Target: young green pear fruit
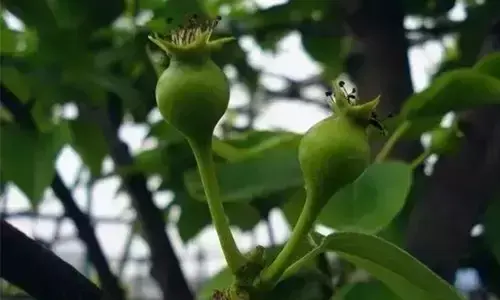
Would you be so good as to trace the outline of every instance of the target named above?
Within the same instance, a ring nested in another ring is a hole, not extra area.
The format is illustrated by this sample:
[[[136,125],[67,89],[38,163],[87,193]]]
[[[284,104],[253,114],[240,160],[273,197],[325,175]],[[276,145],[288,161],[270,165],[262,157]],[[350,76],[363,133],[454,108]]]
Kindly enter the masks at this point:
[[[376,117],[375,110],[378,103],[378,98],[364,104],[357,105],[352,102],[355,98],[353,92],[348,94],[344,87],[344,82],[333,85],[333,92],[328,92],[327,96],[334,96],[331,103],[334,114],[319,122],[307,131],[301,139],[298,158],[303,175],[306,197],[305,203],[302,211],[293,230],[291,237],[274,262],[262,272],[260,279],[260,286],[271,288],[279,279],[285,270],[290,264],[301,241],[305,239],[324,206],[336,192],[360,176],[370,163],[370,148],[367,131],[368,126],[372,125],[386,132]]]
[[[162,73],[157,83],[156,90],[156,99],[159,110],[164,119],[178,130],[192,142],[205,144],[211,141],[215,126],[227,110],[230,92],[228,79],[223,72],[211,59],[211,53],[234,38],[224,38],[211,41],[210,38],[213,31],[220,19],[199,21],[198,16],[193,15],[187,23],[172,31],[168,38],[161,38],[157,35],[149,37],[153,42],[166,52],[170,59],[170,64]]]

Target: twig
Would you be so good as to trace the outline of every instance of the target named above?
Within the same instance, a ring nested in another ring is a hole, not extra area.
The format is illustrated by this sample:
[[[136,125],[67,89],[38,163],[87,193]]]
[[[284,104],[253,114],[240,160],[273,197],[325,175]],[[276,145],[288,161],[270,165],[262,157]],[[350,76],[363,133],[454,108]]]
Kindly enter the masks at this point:
[[[145,174],[137,173],[133,174],[123,174],[122,179],[132,199],[133,206],[137,213],[143,235],[150,248],[152,269],[151,270],[152,275],[158,283],[163,293],[164,300],[173,298],[180,300],[190,300],[194,299],[193,295],[181,269],[179,261],[165,230],[166,225],[161,211],[154,203],[152,194],[147,187]],[[120,109],[121,101],[115,98],[111,95],[109,101],[109,108],[107,112],[99,109],[95,110],[83,105],[79,107],[82,113],[82,117],[86,117],[98,123],[108,143],[110,154],[117,167],[124,167],[133,165],[134,161],[128,147],[118,136],[118,129],[120,125],[122,116]]]

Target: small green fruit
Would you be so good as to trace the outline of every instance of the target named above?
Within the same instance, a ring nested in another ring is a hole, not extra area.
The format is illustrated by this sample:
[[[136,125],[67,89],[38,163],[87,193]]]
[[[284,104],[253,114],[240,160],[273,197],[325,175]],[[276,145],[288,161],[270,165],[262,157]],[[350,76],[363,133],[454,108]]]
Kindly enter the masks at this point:
[[[349,94],[342,88],[342,82],[339,88],[334,84],[335,94],[335,100],[331,103],[336,114],[321,121],[311,128],[303,137],[299,146],[299,161],[303,174],[308,201],[314,201],[313,207],[314,214],[318,213],[332,196],[341,188],[357,179],[370,163],[370,146],[368,140],[367,127],[377,121],[373,119],[375,106],[379,103],[377,99],[361,105],[353,105],[350,100],[353,94]]]
[[[445,128],[441,127],[434,129],[431,133],[431,144],[430,142],[429,152],[435,154],[440,155],[451,154],[458,150],[463,134],[459,129],[456,121],[451,127]]]
[[[370,158],[370,148],[367,142],[367,136],[363,128],[351,122],[344,117],[328,117],[311,128],[302,139],[299,148],[299,160],[304,178],[306,191],[314,196],[310,197],[326,201],[340,188],[356,179],[364,170],[368,166]]]
[[[149,38],[170,56],[170,64],[161,75],[156,86],[156,99],[159,110],[165,120],[177,129],[191,141],[205,144],[210,142],[216,125],[227,110],[230,94],[229,83],[224,73],[210,58],[210,53],[233,38],[227,38],[210,41],[210,37],[214,28],[221,18],[211,21],[198,22],[195,14],[187,24],[180,27],[172,32],[169,40],[162,39],[157,36]]]
[[[334,83],[334,92],[335,98],[332,102],[332,107],[335,115],[327,118],[314,126],[304,135],[300,142],[298,159],[302,170],[306,193],[305,204],[293,230],[292,235],[273,263],[261,273],[260,280],[257,285],[266,289],[272,288],[280,278],[287,267],[293,262],[293,258],[300,244],[306,237],[322,209],[331,197],[340,189],[358,178],[370,163],[370,147],[368,141],[367,129],[370,124],[385,132],[384,128],[376,118],[374,111],[379,98],[361,105],[354,105],[351,101],[354,97],[353,93],[347,93],[343,87],[343,81],[338,86]],[[326,94],[332,97],[332,92]]]

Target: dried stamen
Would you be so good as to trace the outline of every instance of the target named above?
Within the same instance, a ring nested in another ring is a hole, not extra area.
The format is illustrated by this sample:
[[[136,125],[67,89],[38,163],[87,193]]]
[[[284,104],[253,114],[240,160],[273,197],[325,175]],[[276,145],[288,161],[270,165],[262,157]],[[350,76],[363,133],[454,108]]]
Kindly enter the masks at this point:
[[[357,100],[356,94],[356,90],[357,89],[353,88],[350,93],[346,90],[344,81],[339,81],[339,86],[341,90],[344,94],[345,98],[350,105],[355,105],[355,100]],[[377,113],[374,111],[372,111],[369,120],[369,124],[374,127],[381,131],[384,136],[388,133],[379,118]],[[335,96],[334,91],[330,90],[325,92],[325,96],[329,98],[328,104],[332,107],[335,103]],[[392,117],[392,114],[389,114],[385,119]]]
[[[201,20],[197,14],[193,14],[181,25],[176,28],[171,30],[168,38],[172,44],[181,46],[190,44],[196,41],[197,38],[202,35],[206,35],[208,40],[209,39],[213,31],[218,24],[222,17],[218,16],[212,20],[209,19]],[[170,24],[173,22],[173,18],[168,18],[166,23]]]
[[[339,81],[339,86],[344,93],[344,95],[347,101],[350,105],[354,105],[355,101],[357,98],[355,94],[356,93],[356,89],[354,87],[350,93],[346,90],[344,81]],[[334,102],[335,104],[335,96],[333,92],[331,91],[329,91],[325,93],[327,97],[331,98],[330,99],[329,103],[331,106]]]

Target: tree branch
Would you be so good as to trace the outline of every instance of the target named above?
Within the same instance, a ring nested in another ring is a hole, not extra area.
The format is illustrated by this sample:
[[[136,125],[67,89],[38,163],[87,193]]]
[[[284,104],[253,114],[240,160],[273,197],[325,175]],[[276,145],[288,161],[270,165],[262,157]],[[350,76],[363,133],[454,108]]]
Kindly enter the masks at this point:
[[[39,300],[65,300],[70,299],[81,300],[101,300],[102,296],[101,291],[97,287],[70,265],[61,259],[49,250],[38,243],[31,239],[4,220],[0,220],[0,242],[1,246],[0,257],[1,262],[0,267],[0,276],[16,286],[21,288],[30,295]]]
[[[52,188],[55,194],[60,200],[64,207],[66,214],[70,216],[78,230],[78,234],[81,240],[85,242],[88,254],[97,272],[99,279],[104,290],[110,297],[110,299],[125,299],[124,291],[120,286],[119,282],[115,275],[111,271],[109,265],[96,237],[95,233],[90,221],[89,217],[78,208],[75,201],[72,196],[70,190],[66,187],[58,174],[56,174],[52,184]]]
[[[152,194],[147,187],[146,178],[143,174],[136,173],[122,176],[125,186],[131,196],[133,205],[138,215],[140,222],[143,235],[150,248],[152,269],[151,270],[152,275],[159,285],[163,293],[163,299],[167,299],[190,300],[194,299],[180,266],[180,263],[165,230],[166,225],[164,221],[163,213],[154,203]],[[119,100],[110,95],[110,106],[107,112],[100,109],[94,109],[81,105],[82,116],[99,123],[105,137],[108,142],[111,156],[117,166],[122,167],[133,165],[133,158],[126,144],[118,138],[118,129],[121,123],[121,118],[122,114],[119,107]]]
[[[94,230],[87,215],[78,208],[70,190],[66,187],[57,171],[51,185],[52,189],[63,205],[66,215],[73,220],[79,236],[86,246],[87,252],[96,270],[103,289],[108,296],[112,299],[124,299],[124,293],[117,279],[111,271],[108,263],[95,235]],[[21,126],[29,130],[38,130],[29,111],[9,90],[2,85],[1,88],[1,102],[12,114]]]

